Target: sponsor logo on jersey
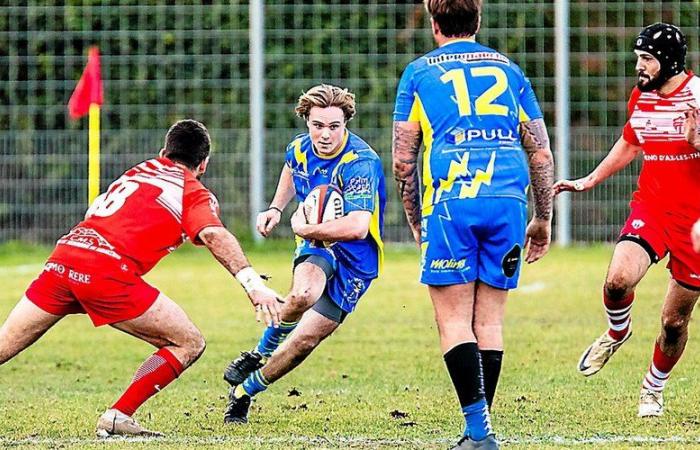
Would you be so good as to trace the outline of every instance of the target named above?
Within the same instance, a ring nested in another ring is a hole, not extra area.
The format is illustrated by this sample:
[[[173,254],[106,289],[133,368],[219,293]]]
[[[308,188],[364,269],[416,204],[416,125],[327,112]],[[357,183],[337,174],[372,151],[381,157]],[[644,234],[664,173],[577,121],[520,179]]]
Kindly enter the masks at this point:
[[[344,197],[348,200],[371,198],[372,194],[371,183],[368,177],[352,177],[347,183],[344,187],[343,190]]]
[[[51,262],[47,262],[44,267],[44,271],[50,272],[52,271],[62,275],[65,273],[65,267],[62,265],[57,263]]]
[[[464,259],[457,260],[453,258],[448,259],[435,259],[430,262],[430,266],[431,270],[463,270],[466,266],[466,258]]]
[[[517,140],[512,130],[505,130],[500,128],[498,129],[470,129],[466,130],[466,141],[470,142],[477,139],[487,141],[501,141],[514,142]]]
[[[89,274],[78,272],[71,269],[69,269],[69,271],[68,278],[73,281],[83,284],[90,284],[91,280],[91,275]]]
[[[639,219],[635,219],[632,223],[632,227],[635,229],[639,229],[645,226],[645,222],[643,220]]]

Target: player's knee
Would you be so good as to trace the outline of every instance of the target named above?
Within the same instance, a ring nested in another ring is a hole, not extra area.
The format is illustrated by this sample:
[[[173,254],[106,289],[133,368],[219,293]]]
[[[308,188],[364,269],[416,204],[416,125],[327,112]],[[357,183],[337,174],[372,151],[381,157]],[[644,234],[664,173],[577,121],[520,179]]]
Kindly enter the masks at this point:
[[[186,343],[186,347],[189,363],[191,364],[199,358],[204,352],[206,348],[206,342],[204,336],[197,330],[193,330],[189,335]]]
[[[673,316],[675,317],[662,317],[662,334],[667,345],[674,345],[680,340],[681,336],[685,334],[687,330],[688,322],[687,320],[681,317]]]
[[[314,301],[311,288],[307,286],[301,287],[295,287],[290,294],[287,299],[288,307],[296,311],[302,312],[307,310],[310,306],[311,307]]]
[[[626,278],[624,274],[612,274],[614,275],[609,275],[605,283],[604,288],[606,296],[612,301],[619,301],[623,300],[631,289],[633,285]]]

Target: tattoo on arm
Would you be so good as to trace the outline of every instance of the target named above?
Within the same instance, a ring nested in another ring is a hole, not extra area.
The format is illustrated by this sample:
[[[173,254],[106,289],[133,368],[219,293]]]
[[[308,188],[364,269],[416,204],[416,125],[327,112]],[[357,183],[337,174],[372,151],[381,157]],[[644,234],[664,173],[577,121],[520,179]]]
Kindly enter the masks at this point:
[[[548,220],[552,217],[552,206],[553,202],[552,189],[554,174],[554,167],[547,130],[543,118],[521,123],[520,129],[521,141],[524,149],[528,157],[535,213],[536,218]]]
[[[392,147],[393,171],[398,190],[409,224],[413,230],[419,229],[421,218],[419,177],[418,172],[418,156],[420,147],[422,140],[422,133],[420,129],[414,130],[397,123],[394,123],[394,129]]]

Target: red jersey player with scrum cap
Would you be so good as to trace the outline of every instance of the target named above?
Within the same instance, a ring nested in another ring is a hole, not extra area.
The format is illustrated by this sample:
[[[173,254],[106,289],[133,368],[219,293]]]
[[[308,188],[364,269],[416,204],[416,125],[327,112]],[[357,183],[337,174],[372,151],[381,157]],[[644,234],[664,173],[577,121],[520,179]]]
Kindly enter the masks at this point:
[[[198,181],[206,170],[209,161],[210,137],[205,127],[195,120],[181,120],[169,129],[159,157],[145,161],[126,171],[90,207],[84,220],[59,239],[42,272],[28,289],[0,329],[0,364],[6,362],[34,342],[66,314],[87,313],[95,326],[107,324],[154,345],[158,350],[141,365],[123,395],[99,418],[96,432],[101,437],[112,435],[160,435],[142,427],[131,417],[140,405],[176,378],[201,355],[205,347],[204,337],[179,306],[140,277],[187,239],[197,244],[206,246],[220,263],[241,282],[256,310],[268,323],[278,323],[281,297],[265,285],[260,277],[250,266],[237,240],[220,222],[216,198]]]
[[[669,254],[668,268],[671,275],[662,310],[662,328],[655,345],[651,364],[642,384],[639,407],[639,417],[660,416],[663,412],[663,390],[672,369],[681,356],[687,341],[690,316],[700,293],[700,257],[692,250],[691,230],[700,213],[700,139],[695,140],[697,125],[697,109],[700,102],[700,79],[685,69],[686,40],[680,29],[670,24],[656,23],[644,29],[635,40],[634,49],[637,56],[637,86],[633,89],[628,105],[629,119],[620,138],[600,164],[586,177],[576,180],[561,180],[554,185],[555,192],[589,190],[630,163],[639,154],[643,154],[643,164],[631,203],[631,212],[622,230],[611,260],[602,294],[610,328],[583,353],[577,369],[587,377],[598,372],[613,354],[631,335],[630,319],[635,287],[651,265]]]

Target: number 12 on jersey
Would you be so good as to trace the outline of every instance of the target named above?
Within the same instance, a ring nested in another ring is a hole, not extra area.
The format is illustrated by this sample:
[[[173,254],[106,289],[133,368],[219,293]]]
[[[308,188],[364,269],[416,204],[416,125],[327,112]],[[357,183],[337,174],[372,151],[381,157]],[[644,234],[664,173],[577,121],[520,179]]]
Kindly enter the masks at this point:
[[[495,115],[506,116],[509,110],[508,106],[493,102],[506,91],[508,86],[508,81],[507,76],[503,70],[497,67],[474,67],[469,69],[470,78],[491,77],[496,81],[486,89],[474,102],[475,115]],[[443,83],[452,83],[454,94],[460,116],[469,116],[474,114],[470,100],[469,90],[467,80],[466,69],[452,69],[442,75],[440,78]]]

